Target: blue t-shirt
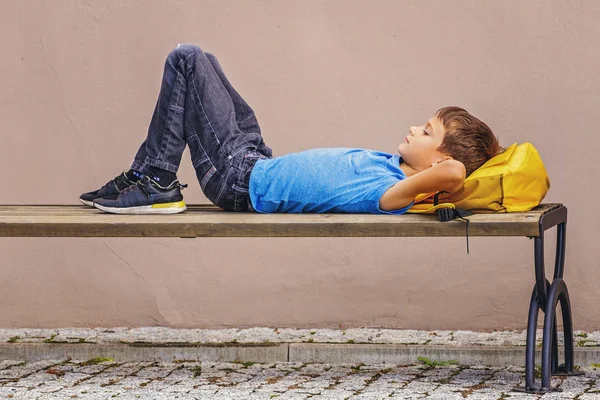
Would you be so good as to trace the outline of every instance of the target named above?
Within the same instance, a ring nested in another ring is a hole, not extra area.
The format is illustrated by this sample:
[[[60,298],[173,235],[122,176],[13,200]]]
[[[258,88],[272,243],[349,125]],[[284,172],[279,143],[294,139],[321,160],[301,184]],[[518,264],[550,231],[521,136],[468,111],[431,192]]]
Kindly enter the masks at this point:
[[[393,185],[406,177],[400,166],[401,160],[399,156],[371,150],[340,148],[326,148],[309,150],[271,159],[259,159],[252,170],[249,185],[249,193],[252,206],[256,211],[263,213],[323,213],[330,212],[388,214],[403,214],[410,206],[392,211],[384,211],[379,208],[379,199]]]

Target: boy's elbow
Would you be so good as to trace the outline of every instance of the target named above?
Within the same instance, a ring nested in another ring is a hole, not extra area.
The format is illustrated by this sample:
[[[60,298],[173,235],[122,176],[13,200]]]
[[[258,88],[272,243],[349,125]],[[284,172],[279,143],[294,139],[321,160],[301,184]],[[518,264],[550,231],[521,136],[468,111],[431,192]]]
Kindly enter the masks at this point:
[[[463,184],[466,178],[466,170],[464,166],[460,161],[454,160],[448,160],[451,161],[447,167],[449,168],[448,175],[448,191],[453,191],[459,189]]]

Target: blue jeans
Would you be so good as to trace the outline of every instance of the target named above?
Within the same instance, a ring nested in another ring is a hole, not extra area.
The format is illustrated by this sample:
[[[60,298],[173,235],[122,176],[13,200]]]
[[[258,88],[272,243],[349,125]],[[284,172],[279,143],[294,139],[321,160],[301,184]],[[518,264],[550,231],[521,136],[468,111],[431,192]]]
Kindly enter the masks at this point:
[[[264,144],[258,122],[253,111],[229,82],[215,56],[195,45],[181,44],[171,51],[166,59],[160,92],[148,131],[147,137],[138,150],[131,168],[145,174],[149,165],[176,173],[186,144],[189,146],[192,162],[202,189],[207,198],[216,205],[228,211],[252,211],[248,193],[250,173],[257,160],[261,158],[272,158],[272,150]]]

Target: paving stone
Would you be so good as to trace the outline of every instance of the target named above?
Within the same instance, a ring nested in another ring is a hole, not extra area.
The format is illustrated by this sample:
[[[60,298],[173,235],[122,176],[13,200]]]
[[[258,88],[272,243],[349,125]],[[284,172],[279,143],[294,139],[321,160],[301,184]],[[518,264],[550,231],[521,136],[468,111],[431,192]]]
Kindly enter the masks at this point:
[[[337,389],[326,389],[321,392],[320,396],[315,397],[316,400],[336,400],[350,398],[354,393],[355,392],[339,389],[335,388]]]
[[[19,387],[23,388],[32,389],[37,388],[46,384],[46,383],[55,381],[56,377],[52,375],[43,373],[38,373],[29,376],[25,378],[20,379],[17,381],[8,383],[3,386],[8,387]]]
[[[280,395],[280,396],[276,397],[277,400],[301,400],[314,397],[313,396],[313,395],[302,390],[296,389],[291,389]],[[259,397],[256,398],[259,399],[264,399],[266,398],[264,394]]]
[[[26,365],[18,365],[13,367],[5,369],[0,371],[0,381],[4,381],[11,380],[17,378],[36,372],[39,369]]]
[[[439,368],[423,369],[420,373],[416,373],[420,376],[420,380],[426,382],[438,382],[451,379],[461,372],[462,369],[459,367],[454,367],[452,368]]]
[[[403,391],[408,391],[421,394],[428,393],[432,392],[437,389],[440,385],[439,383],[422,382],[415,380],[408,383],[403,389]]]
[[[113,363],[101,363],[89,365],[84,365],[77,363],[72,366],[72,371],[76,373],[80,373],[84,374],[93,375],[97,374],[107,369],[108,366]],[[115,367],[118,368],[116,364]]]
[[[581,377],[571,377],[567,379],[564,379],[560,385],[560,387],[563,391],[562,393],[566,396],[574,397],[577,395],[583,394],[585,390],[593,390],[593,380],[585,378],[580,380]],[[600,395],[598,397],[600,400]]]
[[[0,370],[17,366],[23,363],[22,361],[8,360],[3,360],[1,361],[0,362]]]
[[[582,398],[579,396],[583,396],[584,392],[575,393],[557,392],[546,393],[542,398],[544,400],[562,400],[573,399]],[[596,399],[600,398],[600,397],[596,397]]]
[[[7,398],[14,398],[27,392],[26,388],[4,387],[0,387],[0,398],[6,399]]]
[[[493,372],[491,369],[472,369],[468,368],[460,371],[456,376],[452,377],[450,383],[455,384],[470,385],[477,384],[490,378],[492,378]]]
[[[394,393],[388,398],[395,399],[402,399],[407,400],[420,399],[424,399],[428,396],[422,393],[412,392],[409,390],[403,390]]]
[[[72,386],[76,384],[80,381],[84,379],[89,377],[89,375],[84,374],[67,372],[64,376],[56,377],[55,379],[62,384],[67,387]],[[51,377],[51,374],[47,374],[50,375]]]
[[[58,374],[48,374],[45,367],[54,364],[3,362],[4,366],[14,368],[26,375],[13,374],[15,380],[0,386],[0,398],[34,399],[39,398],[44,400],[73,398],[94,399],[124,398],[139,399],[266,399],[291,400],[312,398],[319,399],[415,399],[419,398],[438,399],[499,399],[507,396],[511,399],[541,399],[541,396],[512,392],[512,388],[523,382],[522,368],[490,368],[483,366],[442,366],[431,368],[420,366],[359,365],[293,364],[279,363],[244,365],[232,363],[135,363],[82,366],[74,363],[63,363],[55,367]],[[584,368],[585,376],[554,378],[552,383],[561,387],[563,392],[545,394],[542,399],[600,399],[600,371],[592,368]],[[145,372],[141,374],[132,374],[139,369]]]
[[[434,392],[429,394],[426,398],[428,400],[463,400],[464,398],[463,394],[457,393],[440,393]],[[487,399],[496,399],[500,396],[496,397],[490,397]],[[470,395],[468,398],[471,399]]]
[[[56,382],[52,382],[50,383],[46,383],[43,385],[39,386],[34,390],[42,393],[55,393],[61,391],[65,387],[61,384]]]
[[[349,397],[349,399],[354,400],[380,400],[389,399],[389,393],[381,392],[369,391],[364,393],[359,394]]]
[[[513,372],[506,369],[499,370],[497,369],[495,373],[490,378],[485,381],[490,385],[503,385],[509,382],[513,382],[524,377],[523,373]]]
[[[117,376],[127,376],[136,373],[154,363],[141,363],[127,362],[113,368],[112,373]]]
[[[174,364],[163,364],[158,366],[147,367],[138,372],[135,376],[142,377],[163,378],[167,376],[177,368],[172,365]]]

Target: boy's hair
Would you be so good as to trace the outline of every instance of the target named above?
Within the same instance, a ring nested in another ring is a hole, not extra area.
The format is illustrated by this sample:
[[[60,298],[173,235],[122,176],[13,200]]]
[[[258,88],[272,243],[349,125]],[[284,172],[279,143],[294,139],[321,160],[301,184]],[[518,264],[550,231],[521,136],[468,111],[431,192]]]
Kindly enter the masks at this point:
[[[442,108],[436,112],[436,117],[442,122],[445,132],[444,138],[437,150],[448,155],[464,164],[466,171],[466,176],[468,176],[487,161],[504,150],[499,144],[498,140],[489,127],[483,122],[460,107],[451,106]]]

